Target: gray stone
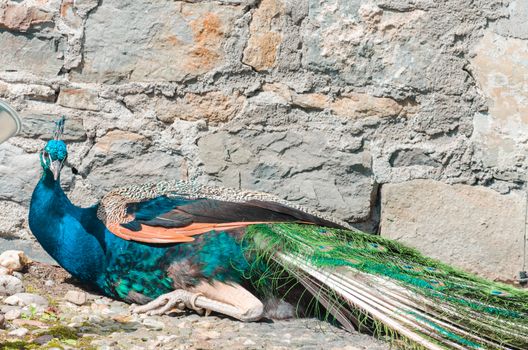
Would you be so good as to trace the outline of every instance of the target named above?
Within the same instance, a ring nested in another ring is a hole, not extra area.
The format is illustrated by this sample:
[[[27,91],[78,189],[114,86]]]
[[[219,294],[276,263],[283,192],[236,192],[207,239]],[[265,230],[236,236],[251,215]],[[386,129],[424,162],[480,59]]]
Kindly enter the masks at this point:
[[[92,10],[96,8],[99,2],[98,0],[76,0],[73,5],[74,5],[76,12],[82,17],[86,17],[87,14]]]
[[[14,204],[8,204],[2,201],[2,205],[9,208],[5,216],[2,214],[2,220],[7,220],[11,219],[15,223],[21,220],[20,203],[25,203],[39,179],[38,158],[36,155],[27,153],[20,148],[7,144],[2,144],[0,147],[0,172],[2,175],[0,178],[0,198],[14,202]],[[14,164],[18,165],[16,167],[12,166]]]
[[[434,152],[427,152],[421,149],[402,149],[400,150],[396,150],[391,156],[389,161],[392,167],[420,166],[427,166],[438,167],[442,164],[432,158],[429,154]]]
[[[21,316],[21,312],[20,309],[12,309],[5,313],[4,316],[6,320],[13,320],[17,319]]]
[[[108,82],[128,80],[150,81],[152,80],[173,81],[202,74],[223,64],[225,54],[222,49],[222,44],[225,40],[224,35],[230,34],[235,16],[240,15],[240,7],[219,5],[215,2],[192,4],[168,1],[144,1],[140,3],[133,1],[104,1],[88,19],[86,23],[85,55],[82,75],[77,75],[76,79],[101,82]],[[123,21],[114,21],[119,17]]]
[[[58,74],[62,66],[62,60],[57,57],[58,52],[56,48],[58,43],[54,40],[39,38],[28,34],[26,35],[13,33],[3,30],[0,34],[0,47],[4,48],[0,53],[0,71],[5,72],[16,72],[37,74],[47,77],[53,77]]]
[[[23,125],[20,136],[27,138],[48,140],[53,137],[54,124],[53,122],[58,119],[57,115],[24,114],[23,119]],[[86,139],[86,132],[83,126],[83,121],[76,118],[68,117],[66,124],[68,132],[64,134],[63,141],[82,141]]]
[[[55,282],[51,280],[46,280],[44,284],[47,287],[51,287],[55,285]]]
[[[25,227],[25,223],[24,218],[27,212],[27,208],[24,206],[15,202],[10,201],[8,202],[0,202],[0,211],[1,209],[3,214],[0,218],[0,236],[6,238],[21,238],[28,239],[30,235],[28,231]],[[8,246],[4,248],[11,248],[11,245]],[[0,178],[0,185],[3,181]],[[4,179],[8,181],[9,183],[9,179]],[[9,188],[13,188],[10,185]],[[29,187],[27,190],[29,191]],[[13,179],[15,181],[17,180]]]
[[[93,324],[97,324],[103,322],[103,318],[97,315],[91,315],[88,317],[88,321]]]
[[[65,300],[75,304],[78,305],[82,305],[86,303],[87,299],[87,294],[84,292],[72,290],[68,290],[70,291],[67,291],[64,297]]]
[[[0,295],[5,296],[10,296],[14,294],[23,292],[24,288],[22,282],[17,278],[13,276],[7,275],[0,275]]]
[[[274,193],[284,198],[327,212],[332,212],[338,217],[348,220],[366,220],[370,213],[370,201],[375,187],[370,177],[370,155],[368,151],[355,153],[341,152],[330,153],[330,144],[338,138],[345,142],[350,138],[345,131],[338,128],[330,135],[321,134],[315,126],[301,127],[293,126],[277,129],[273,132],[252,135],[230,135],[224,131],[205,136],[199,140],[198,144],[201,160],[204,164],[204,169],[218,184],[235,188],[239,187]],[[292,119],[304,120],[304,115],[292,116]],[[319,127],[323,127],[328,121],[320,120]]]
[[[49,304],[48,300],[42,296],[30,293],[18,293],[7,297],[4,301],[4,303],[9,305],[24,306],[34,305],[40,307],[47,307]]]
[[[29,330],[26,328],[23,327],[19,328],[9,332],[8,335],[11,336],[18,337],[22,338],[23,337],[27,334],[28,334]]]
[[[21,309],[17,306],[8,305],[4,304],[0,304],[0,312],[4,314],[9,312],[10,311],[15,310],[19,310]]]
[[[528,39],[528,29],[526,25],[526,20],[528,17],[528,3],[524,1],[520,0],[513,0],[508,3],[508,16],[504,18],[500,18],[492,27],[498,34],[505,36],[509,36],[521,39]]]
[[[528,67],[520,62],[528,61],[528,41],[515,38],[504,38],[488,30],[475,47],[471,65],[472,69],[484,95],[489,99],[489,106],[486,113],[476,113],[473,118],[474,131],[472,137],[478,158],[482,160],[484,166],[490,169],[495,178],[504,178],[504,174],[508,174],[507,182],[527,181],[525,172],[519,171],[519,167],[526,166],[526,157],[528,130],[528,122],[523,119],[528,109],[522,101],[528,98],[528,91],[522,87],[524,81],[522,77],[528,75]]]
[[[484,187],[461,185],[448,185],[429,180],[417,180],[398,184],[387,184],[382,186],[381,197],[381,235],[401,242],[416,248],[423,253],[461,268],[495,280],[511,281],[515,279],[522,264],[522,244],[524,229],[524,211],[525,199],[523,195],[514,194],[502,195]]]
[[[165,324],[162,322],[158,320],[150,318],[145,318],[142,322],[144,326],[148,328],[149,329],[157,331],[161,330],[165,328]]]
[[[44,345],[50,342],[53,338],[53,336],[48,334],[44,334],[44,335],[39,336],[33,340],[33,343],[35,343],[40,345]]]
[[[83,110],[89,110],[96,111],[100,110],[97,94],[93,91],[85,89],[61,89],[58,98],[57,103],[62,106],[72,108]]]

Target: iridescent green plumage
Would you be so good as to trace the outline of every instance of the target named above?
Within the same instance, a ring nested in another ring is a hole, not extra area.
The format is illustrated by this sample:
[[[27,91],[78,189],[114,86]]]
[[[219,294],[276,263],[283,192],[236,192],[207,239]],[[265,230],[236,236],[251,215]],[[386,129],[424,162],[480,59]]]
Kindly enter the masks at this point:
[[[262,275],[261,269],[263,264],[277,270],[265,272],[268,277],[257,279],[261,288],[273,290],[269,285],[280,280],[286,270],[293,276],[306,265],[320,270],[330,279],[331,272],[344,277],[357,289],[368,286],[379,300],[374,303],[380,309],[387,308],[409,320],[406,327],[414,332],[423,333],[423,337],[435,343],[453,347],[457,344],[462,347],[479,348],[511,348],[528,349],[528,292],[511,286],[486,280],[426,257],[414,250],[390,240],[357,231],[323,228],[311,225],[287,224],[251,225],[245,237],[252,255],[257,257],[253,263],[256,273]],[[330,299],[337,303],[347,299],[338,293],[328,291]],[[302,260],[301,265],[294,263],[296,257]],[[380,326],[383,322],[374,318],[374,323]],[[377,331],[383,332],[384,327],[379,327]],[[284,260],[284,256],[293,258]]]

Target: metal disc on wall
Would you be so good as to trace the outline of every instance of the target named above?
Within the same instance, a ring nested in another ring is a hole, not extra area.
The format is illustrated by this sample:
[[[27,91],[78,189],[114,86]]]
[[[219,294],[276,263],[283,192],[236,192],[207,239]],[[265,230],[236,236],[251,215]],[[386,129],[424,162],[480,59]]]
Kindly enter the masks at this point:
[[[19,132],[21,128],[21,122],[19,117],[15,110],[10,106],[6,102],[0,101],[0,143],[5,141]]]

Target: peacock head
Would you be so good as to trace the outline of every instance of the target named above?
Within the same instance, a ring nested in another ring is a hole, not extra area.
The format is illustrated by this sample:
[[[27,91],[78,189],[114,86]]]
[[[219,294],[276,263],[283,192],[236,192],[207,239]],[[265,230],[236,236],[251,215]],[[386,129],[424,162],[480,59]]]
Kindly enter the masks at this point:
[[[68,155],[67,150],[66,144],[61,139],[62,134],[64,129],[65,118],[63,116],[60,120],[55,122],[55,128],[53,136],[53,139],[49,140],[40,154],[40,159],[41,165],[45,172],[50,171],[53,175],[55,181],[59,178],[60,172]]]

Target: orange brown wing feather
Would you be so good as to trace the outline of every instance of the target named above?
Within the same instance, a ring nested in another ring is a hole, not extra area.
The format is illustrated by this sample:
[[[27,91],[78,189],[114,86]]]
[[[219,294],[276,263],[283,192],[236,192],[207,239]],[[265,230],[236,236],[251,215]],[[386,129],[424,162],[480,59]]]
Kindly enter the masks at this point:
[[[265,222],[231,222],[227,223],[193,223],[184,227],[170,228],[150,226],[141,223],[141,230],[135,231],[131,230],[116,223],[107,225],[108,230],[117,236],[126,240],[130,240],[148,243],[183,243],[195,241],[194,240],[193,236],[216,230],[227,230],[241,228],[253,224],[260,224]]]

